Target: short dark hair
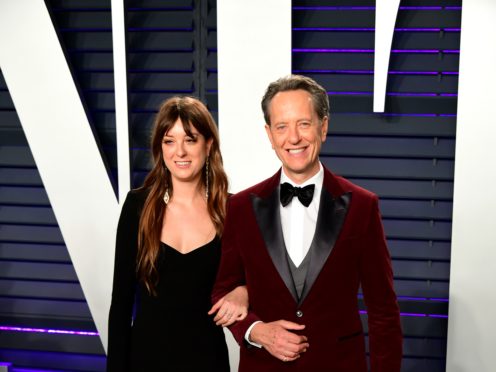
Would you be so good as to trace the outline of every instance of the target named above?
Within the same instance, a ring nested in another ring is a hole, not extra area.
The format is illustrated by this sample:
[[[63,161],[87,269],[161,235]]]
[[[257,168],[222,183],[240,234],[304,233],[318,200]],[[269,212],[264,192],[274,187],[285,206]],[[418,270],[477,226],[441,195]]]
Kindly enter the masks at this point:
[[[298,90],[303,90],[308,92],[311,96],[315,111],[321,121],[324,117],[329,116],[329,99],[326,90],[314,80],[308,77],[300,75],[288,75],[273,82],[269,85],[262,99],[261,104],[266,124],[270,125],[270,118],[269,107],[272,100],[275,95],[280,92]]]

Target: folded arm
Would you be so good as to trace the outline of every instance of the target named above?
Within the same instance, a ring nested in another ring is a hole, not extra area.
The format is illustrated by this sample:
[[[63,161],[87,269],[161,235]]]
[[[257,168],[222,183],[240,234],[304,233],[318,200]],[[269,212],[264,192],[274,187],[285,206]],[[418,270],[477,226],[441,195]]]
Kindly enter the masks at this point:
[[[222,242],[222,256],[216,282],[212,294],[212,300],[215,304],[211,311],[215,308],[218,312],[216,318],[218,323],[228,326],[234,337],[241,347],[252,347],[253,343],[258,344],[275,357],[284,361],[292,361],[297,359],[301,352],[307,351],[308,345],[307,338],[293,332],[304,329],[304,325],[297,324],[284,320],[266,323],[261,320],[249,306],[245,317],[234,322],[226,318],[226,313],[231,314],[232,307],[226,305],[223,310],[227,298],[230,302],[245,290],[249,299],[250,286],[246,286],[245,268],[239,242],[237,240],[237,229],[243,225],[242,221],[236,221],[235,216],[229,214],[230,209],[228,209]],[[246,333],[250,328],[250,334]],[[245,338],[249,336],[249,341]]]
[[[232,291],[241,286],[246,288],[249,299],[249,287],[246,282],[244,262],[241,254],[239,242],[237,241],[238,229],[240,225],[240,221],[236,221],[236,213],[232,213],[232,197],[228,206],[228,210],[222,238],[222,254],[216,281],[212,293],[212,303],[216,304]],[[229,328],[237,342],[241,346],[245,345],[244,337],[247,330],[253,322],[261,320],[248,305],[246,316],[230,325]]]

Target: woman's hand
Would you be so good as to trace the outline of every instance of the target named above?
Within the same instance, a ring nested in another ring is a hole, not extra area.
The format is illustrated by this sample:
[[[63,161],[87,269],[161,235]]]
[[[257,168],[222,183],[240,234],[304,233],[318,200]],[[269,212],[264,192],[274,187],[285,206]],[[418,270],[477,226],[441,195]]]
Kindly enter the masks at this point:
[[[248,294],[246,286],[238,286],[215,303],[207,314],[211,315],[217,312],[214,318],[215,324],[224,327],[230,326],[233,322],[242,320],[247,316],[248,310]]]

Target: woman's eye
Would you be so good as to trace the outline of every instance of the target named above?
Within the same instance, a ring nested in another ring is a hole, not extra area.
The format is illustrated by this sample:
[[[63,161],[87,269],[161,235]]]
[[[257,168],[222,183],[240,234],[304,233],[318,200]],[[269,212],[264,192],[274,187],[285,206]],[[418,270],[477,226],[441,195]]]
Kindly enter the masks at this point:
[[[169,145],[167,144],[171,144],[174,142],[172,140],[164,139],[163,142],[164,144]]]

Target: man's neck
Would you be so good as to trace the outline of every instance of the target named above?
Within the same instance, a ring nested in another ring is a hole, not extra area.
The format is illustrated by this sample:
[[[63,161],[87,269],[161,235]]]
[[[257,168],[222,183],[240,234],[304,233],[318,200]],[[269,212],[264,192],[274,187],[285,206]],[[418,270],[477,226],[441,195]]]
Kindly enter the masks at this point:
[[[296,174],[291,172],[287,172],[283,166],[282,169],[282,173],[286,179],[288,179],[293,183],[297,185],[301,185],[316,176],[319,172],[323,171],[323,167],[320,162],[319,162],[318,166],[316,170],[310,174]]]

